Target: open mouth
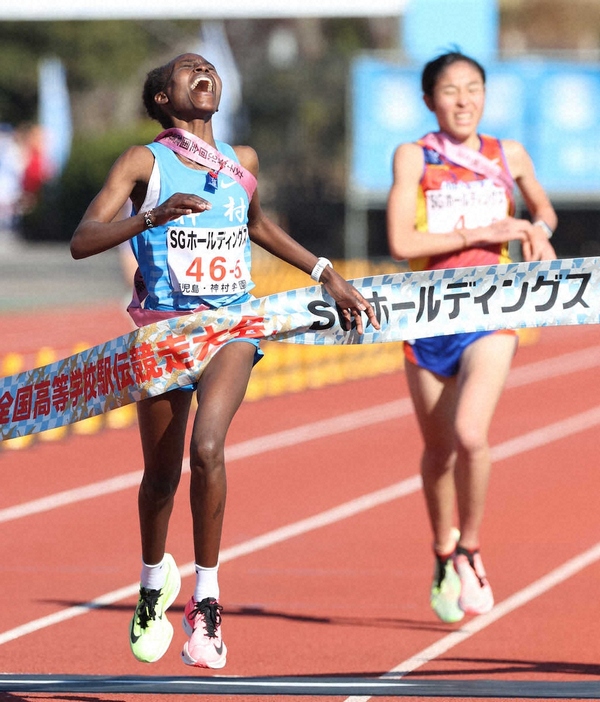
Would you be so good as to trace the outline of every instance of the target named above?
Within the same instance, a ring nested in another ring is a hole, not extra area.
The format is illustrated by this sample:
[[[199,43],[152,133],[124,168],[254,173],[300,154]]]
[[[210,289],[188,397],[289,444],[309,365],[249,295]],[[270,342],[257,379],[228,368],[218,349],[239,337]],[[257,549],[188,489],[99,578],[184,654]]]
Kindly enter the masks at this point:
[[[213,92],[214,88],[212,79],[208,76],[204,75],[200,75],[192,84],[191,89],[193,90],[197,90],[201,92]]]

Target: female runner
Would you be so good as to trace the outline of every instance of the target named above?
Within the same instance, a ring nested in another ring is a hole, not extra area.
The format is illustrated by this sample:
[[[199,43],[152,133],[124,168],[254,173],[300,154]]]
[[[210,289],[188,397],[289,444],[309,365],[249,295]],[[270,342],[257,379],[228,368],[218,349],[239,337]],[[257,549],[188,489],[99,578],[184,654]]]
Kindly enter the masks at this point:
[[[393,183],[388,197],[387,220],[389,245],[393,258],[409,260],[413,270],[467,267],[508,262],[508,241],[520,241],[526,261],[556,258],[549,240],[557,223],[556,214],[534,172],[531,160],[521,143],[479,134],[478,129],[485,103],[485,70],[476,60],[454,51],[436,57],[423,68],[422,83],[425,104],[435,115],[440,130],[411,143],[400,144],[393,157]],[[486,332],[442,336],[405,343],[406,375],[424,443],[421,467],[426,504],[433,534],[435,569],[430,598],[432,608],[443,622],[457,622],[466,614],[487,613],[493,606],[493,595],[480,555],[480,530],[491,467],[488,431],[518,343],[515,332]],[[519,189],[532,221],[515,218],[514,185]]]
[[[248,301],[252,287],[250,249],[251,241],[321,282],[342,310],[346,325],[353,319],[360,334],[363,328],[362,313],[379,329],[374,312],[359,292],[336,273],[328,260],[319,258],[298,244],[263,213],[255,186],[259,168],[256,152],[248,146],[233,146],[214,141],[212,119],[218,108],[223,84],[214,66],[202,56],[187,53],[148,73],[142,96],[148,114],[166,129],[151,145],[131,147],[116,160],[103,187],[91,203],[71,239],[71,253],[78,260],[130,241],[139,267],[130,314],[140,326],[163,318]],[[191,489],[196,586],[184,610],[183,625],[189,637],[181,653],[184,663],[198,667],[223,668],[227,651],[221,636],[221,609],[217,572],[226,493],[224,446],[229,425],[244,396],[250,373],[261,353],[255,340],[245,339],[223,345],[206,368],[196,388],[198,402],[190,443]],[[174,633],[165,613],[179,593],[180,575],[172,556],[165,552],[169,520],[182,470],[187,422],[194,388],[173,390],[137,403],[144,466],[138,501],[142,557],[140,596],[129,629],[131,651],[140,661],[153,662],[164,656]],[[123,220],[116,216],[130,197],[134,214]]]

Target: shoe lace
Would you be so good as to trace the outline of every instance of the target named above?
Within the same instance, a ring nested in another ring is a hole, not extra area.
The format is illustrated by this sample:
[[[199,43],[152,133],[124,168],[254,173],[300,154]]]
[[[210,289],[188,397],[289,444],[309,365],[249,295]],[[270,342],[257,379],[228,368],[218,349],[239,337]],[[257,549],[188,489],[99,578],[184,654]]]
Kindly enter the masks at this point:
[[[483,587],[485,583],[483,578],[480,576],[475,567],[474,560],[474,556],[480,551],[478,549],[471,551],[457,544],[456,551],[457,555],[464,555],[467,559],[469,564],[479,581],[480,586]]]
[[[199,602],[195,602],[194,606],[188,615],[188,617],[192,623],[198,614],[202,617],[207,637],[212,638],[216,638],[217,634],[217,630],[221,623],[221,614],[223,607],[213,598],[205,598]]]
[[[140,627],[144,629],[146,628],[150,620],[155,620],[156,616],[156,606],[162,590],[147,589],[142,587],[140,590],[140,600],[136,611]]]
[[[437,553],[434,553],[437,561],[436,576],[436,587],[441,588],[442,583],[445,578],[446,572],[446,566],[451,557],[452,556],[441,556]]]

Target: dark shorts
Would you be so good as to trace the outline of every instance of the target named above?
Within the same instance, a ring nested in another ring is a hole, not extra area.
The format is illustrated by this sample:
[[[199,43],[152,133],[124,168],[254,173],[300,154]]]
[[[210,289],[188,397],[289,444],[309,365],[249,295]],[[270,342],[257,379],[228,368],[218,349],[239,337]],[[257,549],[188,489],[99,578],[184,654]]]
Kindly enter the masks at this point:
[[[480,338],[498,332],[492,331],[464,333],[419,339],[404,343],[404,351],[406,359],[412,363],[444,377],[452,377],[458,373],[461,356],[466,348]],[[516,333],[509,330],[510,335]],[[503,329],[500,333],[507,333]]]

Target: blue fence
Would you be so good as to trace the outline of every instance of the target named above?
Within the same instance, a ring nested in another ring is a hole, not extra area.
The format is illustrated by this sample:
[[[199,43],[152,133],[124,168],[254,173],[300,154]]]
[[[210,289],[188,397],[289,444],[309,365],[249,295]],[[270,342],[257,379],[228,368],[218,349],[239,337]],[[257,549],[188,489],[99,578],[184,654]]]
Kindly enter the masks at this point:
[[[552,197],[570,200],[600,201],[600,65],[532,60],[500,62],[486,65],[487,81],[486,108],[480,131],[504,138],[511,138],[522,142],[532,157],[540,181]],[[359,57],[353,64],[351,74],[352,97],[351,102],[352,130],[350,185],[352,192],[367,201],[381,201],[391,186],[391,163],[394,150],[399,143],[412,141],[436,127],[435,119],[423,103],[420,87],[421,67],[407,66],[372,57]]]

